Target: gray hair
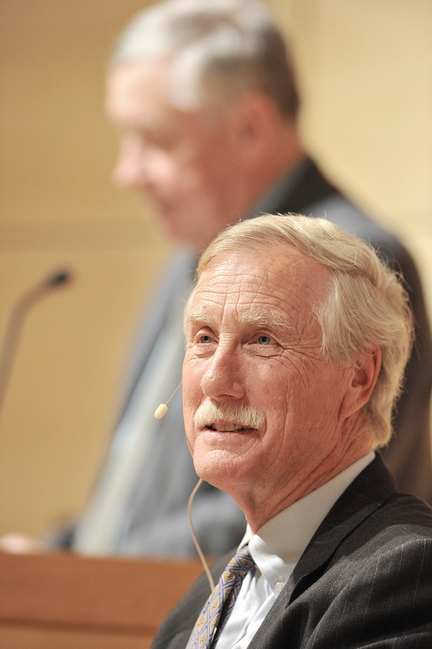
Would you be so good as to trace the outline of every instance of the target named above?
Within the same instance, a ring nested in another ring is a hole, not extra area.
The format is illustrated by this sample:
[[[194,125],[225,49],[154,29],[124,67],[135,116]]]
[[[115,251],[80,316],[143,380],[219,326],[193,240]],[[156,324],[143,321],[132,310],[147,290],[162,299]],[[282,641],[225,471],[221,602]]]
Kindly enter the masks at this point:
[[[137,14],[121,35],[110,61],[111,65],[140,60],[168,60],[172,62],[173,104],[184,110],[193,110],[200,108],[205,98],[213,103],[216,99],[222,100],[248,90],[261,91],[273,99],[282,115],[294,116],[299,105],[291,65],[283,35],[273,21],[266,7],[258,0],[167,0]]]
[[[352,361],[355,354],[379,346],[382,353],[382,364],[378,379],[372,394],[364,409],[369,422],[373,430],[375,447],[386,446],[392,434],[391,413],[402,390],[404,370],[409,357],[413,341],[413,318],[407,293],[398,274],[389,268],[380,260],[372,246],[323,219],[290,214],[286,215],[267,215],[244,221],[229,227],[218,235],[203,253],[198,264],[197,273],[198,279],[212,259],[223,253],[241,249],[257,250],[270,246],[292,246],[331,270],[331,279],[327,295],[313,308],[322,331],[322,354],[326,361],[344,365]]]

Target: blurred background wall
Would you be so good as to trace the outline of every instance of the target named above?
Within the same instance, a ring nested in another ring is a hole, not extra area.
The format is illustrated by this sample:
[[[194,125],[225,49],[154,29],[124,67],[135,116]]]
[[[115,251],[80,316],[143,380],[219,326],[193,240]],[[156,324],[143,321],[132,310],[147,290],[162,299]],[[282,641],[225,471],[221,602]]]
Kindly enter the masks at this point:
[[[0,414],[0,534],[16,529],[37,536],[62,519],[78,512],[84,503],[116,414],[123,363],[139,316],[150,293],[153,282],[171,250],[141,198],[111,186],[110,174],[116,151],[116,138],[103,114],[105,60],[114,38],[133,13],[151,2],[131,0],[1,0],[0,9],[0,341],[4,339],[8,316],[15,301],[31,286],[58,268],[69,268],[74,280],[37,303],[27,317]],[[303,96],[302,125],[304,138],[315,157],[349,195],[399,234],[418,260],[431,309],[432,299],[432,6],[429,0],[271,0],[269,4],[292,42]]]

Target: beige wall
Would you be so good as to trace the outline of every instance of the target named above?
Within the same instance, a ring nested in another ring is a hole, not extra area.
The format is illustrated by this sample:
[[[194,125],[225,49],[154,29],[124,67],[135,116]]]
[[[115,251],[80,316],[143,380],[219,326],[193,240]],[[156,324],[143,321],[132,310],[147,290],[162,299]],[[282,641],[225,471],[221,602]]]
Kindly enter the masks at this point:
[[[84,502],[115,413],[123,361],[138,316],[158,271],[170,250],[139,198],[112,188],[109,177],[117,143],[102,114],[105,57],[118,30],[143,3],[136,0],[62,0],[3,0],[0,6],[1,113],[0,194],[0,335],[3,339],[8,314],[16,299],[30,286],[60,265],[72,268],[74,283],[47,297],[34,307],[27,318],[0,415],[0,533],[16,529],[38,535],[61,517],[76,513]],[[356,0],[273,0],[269,3],[292,38],[304,97],[302,128],[308,145],[320,161],[353,197],[397,231],[419,259],[431,305],[432,195],[432,6],[429,0],[384,0],[360,3]]]

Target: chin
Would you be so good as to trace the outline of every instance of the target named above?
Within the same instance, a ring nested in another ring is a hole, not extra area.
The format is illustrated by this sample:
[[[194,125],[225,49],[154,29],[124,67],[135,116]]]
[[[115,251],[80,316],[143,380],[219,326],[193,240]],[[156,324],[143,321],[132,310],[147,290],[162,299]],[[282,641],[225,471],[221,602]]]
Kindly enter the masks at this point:
[[[213,450],[200,454],[194,454],[194,465],[196,473],[199,477],[213,486],[222,490],[226,490],[229,485],[233,484],[233,478],[237,481],[239,477],[239,466],[231,454],[224,451]]]

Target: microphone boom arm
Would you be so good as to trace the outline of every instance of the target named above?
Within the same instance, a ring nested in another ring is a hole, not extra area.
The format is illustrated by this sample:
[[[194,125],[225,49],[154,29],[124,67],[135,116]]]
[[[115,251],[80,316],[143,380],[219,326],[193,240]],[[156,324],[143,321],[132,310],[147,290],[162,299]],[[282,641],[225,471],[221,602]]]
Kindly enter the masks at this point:
[[[69,281],[71,274],[67,271],[60,271],[51,275],[46,279],[31,288],[22,295],[13,308],[8,322],[0,360],[0,410],[3,399],[6,393],[6,389],[10,375],[12,363],[25,319],[26,315],[33,305],[41,299],[53,289]]]

